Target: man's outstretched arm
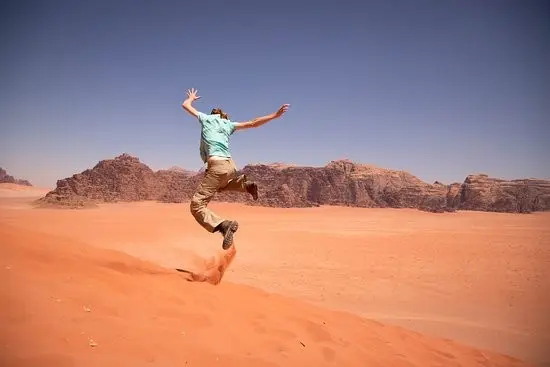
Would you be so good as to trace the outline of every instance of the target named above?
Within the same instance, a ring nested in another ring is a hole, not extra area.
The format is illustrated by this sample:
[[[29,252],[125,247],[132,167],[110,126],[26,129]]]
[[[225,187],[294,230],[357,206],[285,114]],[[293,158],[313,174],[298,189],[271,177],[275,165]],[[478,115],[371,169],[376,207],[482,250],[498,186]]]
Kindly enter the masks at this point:
[[[239,122],[235,123],[235,130],[239,130],[258,127],[274,119],[278,118],[284,114],[288,110],[289,104],[283,104],[277,112],[264,116],[255,118],[255,119],[244,122]]]
[[[187,98],[182,104],[182,108],[184,109],[192,115],[196,117],[198,117],[199,111],[195,109],[192,105],[192,102],[196,100],[202,98],[196,94],[198,91],[193,88],[192,89],[187,91]]]

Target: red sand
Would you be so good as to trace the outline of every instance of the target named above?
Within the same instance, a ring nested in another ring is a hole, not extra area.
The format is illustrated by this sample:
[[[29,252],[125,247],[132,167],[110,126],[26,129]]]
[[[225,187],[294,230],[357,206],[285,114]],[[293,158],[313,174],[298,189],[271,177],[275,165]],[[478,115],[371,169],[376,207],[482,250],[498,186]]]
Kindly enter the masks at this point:
[[[205,259],[220,255],[221,238],[204,232],[189,214],[187,204],[138,203],[103,205],[98,209],[76,210],[32,209],[28,204],[32,197],[0,199],[0,271],[4,273],[1,291],[2,366],[121,366],[159,365],[296,366],[303,364],[345,366],[503,366],[524,365],[508,355],[542,365],[550,360],[545,349],[550,344],[548,316],[549,294],[549,213],[518,215],[467,212],[443,215],[407,210],[336,208],[292,209],[249,208],[243,205],[214,203],[213,208],[240,220],[236,257],[219,285],[186,281],[188,275],[173,269],[205,270]]]

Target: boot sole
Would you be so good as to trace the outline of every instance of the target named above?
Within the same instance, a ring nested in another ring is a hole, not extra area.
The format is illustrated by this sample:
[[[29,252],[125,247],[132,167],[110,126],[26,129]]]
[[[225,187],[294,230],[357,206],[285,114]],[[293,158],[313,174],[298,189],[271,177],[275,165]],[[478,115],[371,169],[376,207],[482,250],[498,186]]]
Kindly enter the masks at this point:
[[[238,222],[236,221],[232,221],[232,222],[224,237],[222,245],[222,249],[226,250],[232,246],[233,242],[233,237],[234,233],[238,230]]]

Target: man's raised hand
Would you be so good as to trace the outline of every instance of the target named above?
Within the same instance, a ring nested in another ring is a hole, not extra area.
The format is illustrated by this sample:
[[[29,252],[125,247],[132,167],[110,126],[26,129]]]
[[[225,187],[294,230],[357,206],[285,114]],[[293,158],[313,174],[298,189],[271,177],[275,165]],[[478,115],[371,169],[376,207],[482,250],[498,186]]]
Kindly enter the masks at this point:
[[[200,99],[201,97],[197,95],[198,91],[194,88],[193,88],[189,90],[188,89],[187,94],[188,98],[192,101],[194,101]]]
[[[288,104],[283,104],[276,113],[276,117],[279,117],[285,113],[288,109],[290,105]]]

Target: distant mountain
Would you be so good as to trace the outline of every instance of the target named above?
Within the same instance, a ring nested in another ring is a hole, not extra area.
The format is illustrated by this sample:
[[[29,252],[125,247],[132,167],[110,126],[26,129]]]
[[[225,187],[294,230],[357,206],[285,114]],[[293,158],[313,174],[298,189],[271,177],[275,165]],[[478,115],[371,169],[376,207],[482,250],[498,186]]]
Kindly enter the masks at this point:
[[[197,171],[187,170],[181,167],[177,166],[173,166],[167,169],[166,170],[166,171],[183,173],[188,174],[194,174],[198,173]]]
[[[11,183],[28,186],[32,186],[32,185],[29,181],[22,179],[17,179],[12,176],[8,174],[6,170],[0,167],[0,183]]]
[[[550,180],[524,179],[508,181],[489,177],[483,174],[469,175],[463,183],[442,184],[438,182],[430,184],[407,172],[356,163],[344,159],[330,162],[325,167],[304,167],[281,164],[255,164],[246,166],[240,171],[259,184],[260,198],[254,202],[248,194],[238,193],[218,193],[214,201],[241,202],[251,205],[278,207],[309,207],[323,205],[335,205],[361,207],[401,208],[413,208],[434,212],[446,212],[458,210],[470,210],[523,213],[550,210]],[[203,174],[184,170],[180,168],[154,171],[133,156],[123,154],[113,159],[102,160],[93,168],[58,181],[56,188],[41,199],[39,203],[75,207],[79,207],[99,202],[154,200],[165,202],[182,202],[189,201]]]

